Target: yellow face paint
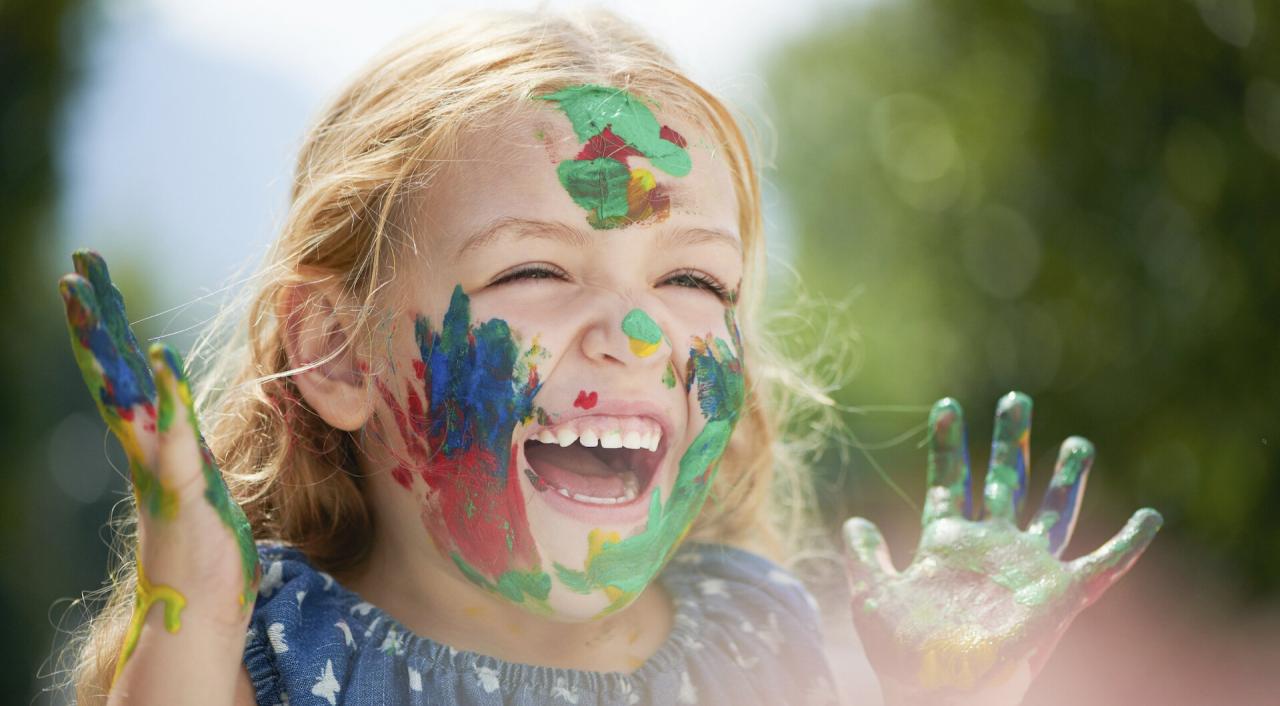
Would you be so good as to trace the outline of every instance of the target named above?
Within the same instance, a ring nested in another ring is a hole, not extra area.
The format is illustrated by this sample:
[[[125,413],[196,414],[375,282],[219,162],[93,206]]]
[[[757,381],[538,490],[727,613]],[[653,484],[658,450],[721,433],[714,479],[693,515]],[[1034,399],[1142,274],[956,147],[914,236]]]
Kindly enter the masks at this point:
[[[637,308],[631,310],[624,318],[622,322],[622,330],[628,336],[630,350],[638,357],[645,358],[655,353],[661,345],[662,339],[662,333],[657,323],[643,310]]]

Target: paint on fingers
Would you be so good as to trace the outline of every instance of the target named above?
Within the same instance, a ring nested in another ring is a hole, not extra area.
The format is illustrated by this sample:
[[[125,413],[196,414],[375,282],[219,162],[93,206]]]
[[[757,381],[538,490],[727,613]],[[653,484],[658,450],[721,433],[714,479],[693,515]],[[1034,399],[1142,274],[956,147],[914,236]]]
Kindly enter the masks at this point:
[[[125,338],[108,332],[96,288],[82,275],[68,275],[60,280],[60,291],[64,300],[69,334],[74,357],[101,416],[120,443],[129,461],[131,485],[139,511],[158,519],[170,519],[177,513],[177,494],[164,484],[147,459],[134,424],[153,431],[156,423],[156,410],[153,402],[154,382],[143,364],[141,377],[136,366],[127,362],[130,356],[136,355],[136,350],[120,349],[121,345],[132,345],[132,335]],[[108,278],[105,286],[111,286]]]
[[[204,498],[210,504],[221,521],[230,531],[237,545],[242,574],[242,591],[238,598],[241,608],[246,611],[252,607],[256,594],[259,574],[258,557],[250,525],[242,509],[231,497],[221,473],[210,451],[200,435],[198,420],[189,383],[182,359],[172,347],[156,342],[148,351],[156,379],[158,402],[158,425],[161,433],[167,433],[171,428],[177,414],[184,415],[195,440],[201,456],[201,470],[205,485]]]
[[[90,283],[96,296],[101,324],[111,339],[124,367],[128,368],[129,374],[116,376],[121,382],[128,380],[137,385],[136,395],[124,395],[126,404],[132,396],[133,403],[145,399],[154,399],[155,391],[154,384],[127,318],[124,299],[112,280],[106,263],[100,254],[91,250],[83,249],[74,252],[72,258],[76,271]]]
[[[923,524],[926,525],[942,517],[971,517],[971,505],[969,461],[963,412],[958,402],[950,398],[945,398],[936,402],[931,410],[929,420],[929,447],[927,477],[929,489],[923,516]]]
[[[126,632],[123,645],[112,680],[112,684],[118,679],[136,648],[138,640],[151,607],[157,603],[163,604],[164,613],[164,627],[170,633],[177,633],[181,627],[181,614],[186,605],[186,600],[183,594],[170,586],[153,584],[148,579],[140,558],[136,560],[137,574],[137,583],[134,610]]]
[[[1039,512],[1028,527],[1028,533],[1047,537],[1049,551],[1055,555],[1060,555],[1072,533],[1079,510],[1080,495],[1086,481],[1094,459],[1094,450],[1091,443],[1080,437],[1071,437],[1062,446],[1054,474],[1047,489]]]
[[[1093,553],[1071,562],[1071,569],[1083,582],[1087,603],[1093,603],[1132,566],[1150,543],[1163,524],[1163,519],[1160,513],[1150,508],[1143,508],[1136,512],[1118,534]]]
[[[1002,398],[998,404],[993,435],[991,458],[984,488],[984,504],[986,516],[1010,520],[1015,519],[1025,493],[1029,466],[1029,444],[1032,410],[1031,398],[1022,393],[1012,392]]]

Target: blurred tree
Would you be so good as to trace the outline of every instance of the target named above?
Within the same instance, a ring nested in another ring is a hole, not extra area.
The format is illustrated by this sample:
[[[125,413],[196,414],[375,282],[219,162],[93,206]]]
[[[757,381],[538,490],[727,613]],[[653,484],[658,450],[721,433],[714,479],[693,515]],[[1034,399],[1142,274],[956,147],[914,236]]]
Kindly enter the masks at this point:
[[[48,430],[67,414],[84,396],[70,358],[50,261],[50,247],[56,238],[55,205],[58,190],[54,154],[60,126],[60,106],[73,82],[79,24],[84,3],[77,0],[8,0],[0,4],[0,234],[0,304],[3,308],[7,334],[0,338],[0,379],[6,403],[0,409],[0,457],[5,465],[0,498],[0,588],[0,623],[7,633],[0,650],[0,693],[19,700],[31,690],[37,669],[51,645],[49,603],[60,578],[75,571],[75,554],[58,557],[65,570],[54,566],[49,538],[68,530],[80,533],[88,543],[100,544],[93,526],[60,528],[61,514],[51,511],[45,500],[50,497]],[[100,548],[89,567],[99,577],[102,560]],[[93,525],[101,525],[104,508],[98,507]]]
[[[965,403],[975,450],[989,438],[991,407],[1008,389],[1025,389],[1037,402],[1034,452],[1042,484],[1060,439],[1073,432],[1091,437],[1100,449],[1095,483],[1125,513],[1141,503],[1159,507],[1167,519],[1166,541],[1187,542],[1204,559],[1222,565],[1254,597],[1280,587],[1280,315],[1280,7],[1266,2],[1208,0],[1136,3],[1125,0],[989,0],[967,3],[898,0],[862,7],[785,47],[771,60],[769,73],[779,138],[778,181],[788,198],[796,233],[796,267],[809,291],[838,299],[859,288],[849,314],[864,343],[862,367],[838,398],[846,404],[926,403],[947,394]],[[923,452],[903,445],[877,455],[914,498],[923,490]],[[859,473],[858,491],[883,499],[883,484]],[[831,479],[842,473],[830,463],[822,470]]]

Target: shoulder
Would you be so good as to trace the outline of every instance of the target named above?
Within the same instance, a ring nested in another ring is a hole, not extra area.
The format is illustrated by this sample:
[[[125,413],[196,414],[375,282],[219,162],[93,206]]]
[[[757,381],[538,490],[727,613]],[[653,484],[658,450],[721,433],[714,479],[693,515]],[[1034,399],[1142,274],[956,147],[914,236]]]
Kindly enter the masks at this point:
[[[279,544],[259,542],[258,549],[262,574],[246,641],[244,661],[258,703],[269,704],[284,703],[289,687],[287,679],[291,674],[315,672],[323,677],[325,668],[330,675],[349,661],[350,648],[354,647],[358,614],[352,614],[351,609],[358,599],[340,588],[331,576],[314,568],[299,550]]]

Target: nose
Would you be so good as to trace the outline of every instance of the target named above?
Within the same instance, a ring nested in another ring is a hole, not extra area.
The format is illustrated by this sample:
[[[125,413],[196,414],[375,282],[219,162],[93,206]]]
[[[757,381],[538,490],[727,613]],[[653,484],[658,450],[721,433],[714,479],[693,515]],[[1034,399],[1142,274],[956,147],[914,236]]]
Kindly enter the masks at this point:
[[[609,306],[592,319],[582,337],[582,351],[589,360],[630,366],[634,365],[659,367],[670,355],[671,347],[668,338],[659,324],[639,302],[620,298],[617,303]]]

